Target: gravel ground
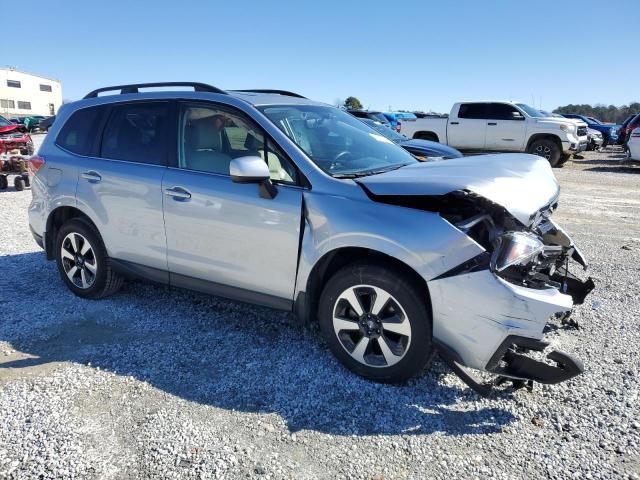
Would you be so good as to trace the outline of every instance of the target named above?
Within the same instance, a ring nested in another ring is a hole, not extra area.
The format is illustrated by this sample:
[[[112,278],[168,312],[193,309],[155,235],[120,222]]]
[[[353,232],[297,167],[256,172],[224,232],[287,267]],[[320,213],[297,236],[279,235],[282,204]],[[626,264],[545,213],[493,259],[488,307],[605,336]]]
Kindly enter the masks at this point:
[[[95,303],[72,296],[30,236],[26,215],[31,193],[9,190],[0,193],[0,478],[359,478],[370,479],[421,478],[640,478],[640,357],[637,350],[640,343],[640,223],[639,218],[640,167],[621,163],[618,152],[588,153],[556,172],[564,190],[556,218],[570,231],[589,259],[597,289],[574,314],[578,330],[553,326],[548,336],[553,343],[585,360],[586,374],[558,386],[536,386],[533,391],[504,391],[489,399],[479,398],[437,361],[429,373],[403,387],[373,384],[346,372],[329,353],[316,330],[304,330],[287,314],[179,290],[129,282],[117,296]]]

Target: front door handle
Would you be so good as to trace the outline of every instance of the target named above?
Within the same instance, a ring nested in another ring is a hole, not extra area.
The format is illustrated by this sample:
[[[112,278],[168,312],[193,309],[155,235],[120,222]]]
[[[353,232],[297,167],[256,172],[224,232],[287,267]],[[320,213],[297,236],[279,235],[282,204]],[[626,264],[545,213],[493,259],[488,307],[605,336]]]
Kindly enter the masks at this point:
[[[448,124],[453,125],[457,125],[460,123],[456,121],[453,121]]]
[[[487,124],[487,125],[491,126],[495,126],[498,124],[495,122],[490,122],[488,123]]]
[[[102,178],[100,174],[92,170],[84,172],[81,175],[83,179],[85,179],[90,182],[92,183],[96,183],[101,182]]]
[[[169,196],[173,198],[178,201],[188,201],[191,197],[191,193],[185,189],[181,187],[175,186],[177,187],[165,188],[164,190],[164,194]]]

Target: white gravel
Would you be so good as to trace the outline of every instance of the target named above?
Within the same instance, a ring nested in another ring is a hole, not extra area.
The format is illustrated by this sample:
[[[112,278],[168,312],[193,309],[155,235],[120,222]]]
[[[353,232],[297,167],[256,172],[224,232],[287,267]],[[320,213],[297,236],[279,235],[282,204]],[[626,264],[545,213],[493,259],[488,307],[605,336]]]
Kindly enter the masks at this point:
[[[587,373],[563,384],[505,393],[483,400],[467,388],[438,361],[431,372],[403,387],[373,384],[346,372],[329,353],[315,330],[304,330],[287,314],[193,293],[131,282],[116,296],[96,303],[74,297],[64,286],[53,263],[47,262],[29,234],[26,214],[31,192],[0,191],[0,478],[361,478],[365,479],[426,478],[640,478],[640,354],[640,220],[640,172],[620,164],[612,152],[590,155],[556,172],[564,189],[556,218],[568,229],[589,259],[597,289],[573,315],[581,326],[579,330],[558,328],[548,334],[553,343],[585,360]]]

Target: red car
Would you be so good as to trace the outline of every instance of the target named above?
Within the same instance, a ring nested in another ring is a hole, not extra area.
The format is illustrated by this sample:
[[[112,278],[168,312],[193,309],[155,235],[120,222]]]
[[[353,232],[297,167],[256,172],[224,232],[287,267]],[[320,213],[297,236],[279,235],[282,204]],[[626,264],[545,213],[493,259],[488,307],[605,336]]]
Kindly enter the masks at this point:
[[[23,127],[15,124],[0,116],[0,154],[10,153],[14,150],[19,150],[22,155],[32,155],[34,152],[33,142],[28,133],[24,132]]]

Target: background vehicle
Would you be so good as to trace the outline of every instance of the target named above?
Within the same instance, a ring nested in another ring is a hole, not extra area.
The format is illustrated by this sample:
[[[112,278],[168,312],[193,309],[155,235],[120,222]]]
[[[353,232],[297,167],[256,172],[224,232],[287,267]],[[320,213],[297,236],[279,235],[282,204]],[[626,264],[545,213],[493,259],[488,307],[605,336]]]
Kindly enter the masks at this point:
[[[358,110],[348,109],[348,113],[358,118],[366,118],[387,126],[391,128],[392,127],[389,121],[382,112],[365,110]]]
[[[635,128],[631,133],[628,140],[627,145],[630,155],[630,159],[640,161],[640,128]]]
[[[420,160],[426,160],[424,161],[458,158],[463,156],[461,152],[451,147],[439,143],[426,140],[413,139],[409,139],[403,135],[399,134],[393,130],[369,119],[360,119],[366,124],[375,130],[379,132],[388,139],[400,146],[415,156]]]
[[[424,370],[436,349],[469,384],[482,391],[456,364],[515,379],[556,383],[582,373],[581,363],[562,351],[549,352],[549,364],[526,355],[549,346],[541,339],[550,316],[566,314],[589,293],[594,284],[573,277],[567,284],[569,261],[587,264],[568,236],[550,218],[559,197],[559,186],[546,160],[528,155],[488,155],[481,159],[460,158],[423,163],[343,110],[283,91],[225,91],[199,83],[153,83],[95,89],[81,101],[63,105],[37,156],[31,159],[33,199],[27,213],[34,239],[56,263],[63,282],[78,297],[97,299],[117,292],[125,275],[151,278],[158,282],[295,312],[303,321],[317,320],[331,351],[350,371],[379,382],[401,382]],[[191,86],[195,91],[157,91],[141,93],[140,88]],[[98,96],[116,89],[121,94]]]
[[[9,153],[16,150],[23,155],[32,155],[34,149],[31,137],[24,131],[24,127],[18,124],[15,124],[0,116],[0,154]]]
[[[386,118],[390,125],[392,129],[399,133],[401,130],[401,124],[400,117],[395,114],[396,113],[388,112],[383,112],[384,117]]]
[[[620,126],[612,124],[604,124],[596,119],[582,115],[561,113],[564,118],[581,120],[586,123],[588,127],[598,131],[602,133],[604,142],[603,147],[617,142]]]
[[[627,125],[635,118],[638,113],[634,113],[626,118],[622,123],[619,130],[618,137],[616,144],[621,145],[625,143],[626,134],[628,133],[627,130]]]
[[[628,120],[626,124],[621,127],[621,129],[618,143],[622,145],[626,145],[630,137],[632,131],[640,126],[640,114],[637,114]]]
[[[588,128],[588,142],[587,150],[591,151],[595,151],[603,147],[604,143],[604,137],[600,131]]]
[[[454,104],[448,118],[424,118],[403,126],[403,133],[410,138],[417,138],[445,143],[462,151],[504,151],[533,153],[546,158],[552,166],[559,166],[567,160],[570,155],[585,150],[588,142],[586,126],[579,126],[572,120],[546,117],[537,110],[523,103],[503,102],[465,102]]]
[[[51,116],[45,118],[39,122],[39,129],[43,132],[47,132],[55,120],[56,116]]]
[[[0,190],[4,190],[8,188],[9,182],[9,174],[15,175],[13,179],[14,188],[18,191],[22,191],[26,187],[30,187],[30,179],[28,171],[29,159],[27,158],[16,155],[0,155]]]

